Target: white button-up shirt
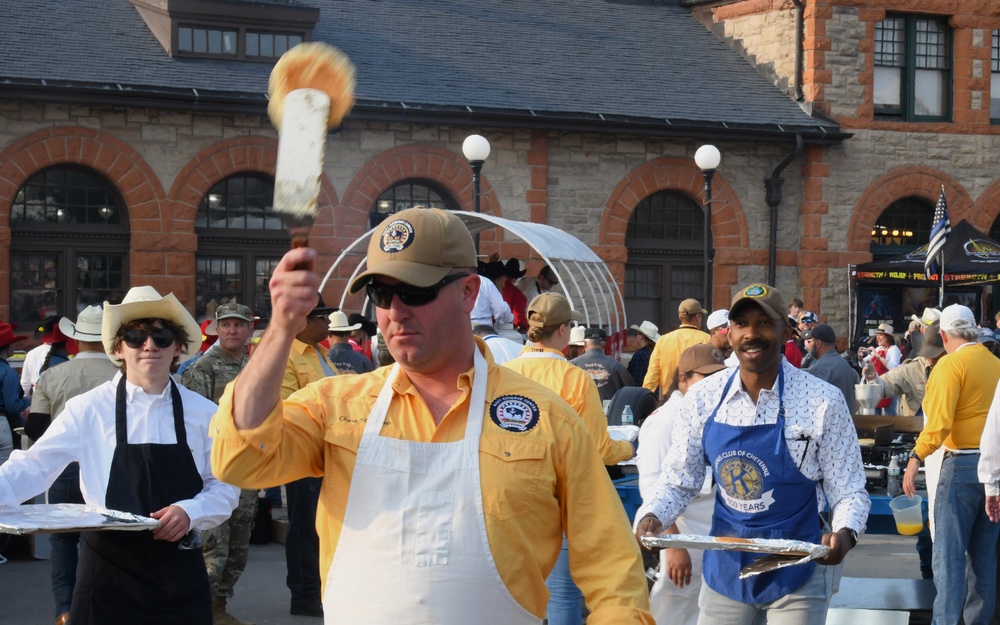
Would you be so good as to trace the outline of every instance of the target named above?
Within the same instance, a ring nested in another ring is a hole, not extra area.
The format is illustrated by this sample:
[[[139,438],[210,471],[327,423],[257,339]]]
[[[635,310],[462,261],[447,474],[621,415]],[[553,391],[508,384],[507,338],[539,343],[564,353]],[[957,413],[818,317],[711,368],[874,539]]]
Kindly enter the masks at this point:
[[[833,513],[831,524],[834,530],[849,528],[861,533],[865,526],[870,505],[856,431],[843,395],[839,389],[791,365],[782,357],[784,377],[785,441],[792,459],[806,478],[816,481],[820,512],[828,504]],[[656,515],[664,526],[669,526],[703,487],[706,463],[702,438],[705,423],[718,404],[716,419],[720,423],[737,426],[776,424],[779,401],[776,380],[773,389],[761,389],[756,404],[742,387],[738,375],[719,405],[722,391],[733,370],[729,369],[712,375],[692,386],[686,395],[672,434],[673,444],[664,462],[662,474],[651,499],[643,503],[637,514],[637,520],[650,513]]]
[[[46,490],[70,462],[80,462],[81,490],[86,503],[104,507],[112,461],[116,445],[115,393],[122,373],[117,373],[114,379],[68,401],[59,417],[28,451],[14,451],[8,462],[0,467],[0,506],[15,506]],[[174,502],[189,515],[192,529],[203,530],[217,526],[229,518],[238,501],[239,489],[218,480],[213,476],[210,463],[211,441],[208,432],[209,423],[217,407],[214,403],[177,384],[183,404],[187,443],[204,484],[202,491],[192,499]],[[127,419],[127,441],[132,444],[172,444],[177,443],[169,383],[161,394],[149,395],[141,388],[126,381]]]
[[[504,300],[499,290],[492,281],[484,276],[480,276],[481,285],[473,310],[469,313],[473,324],[494,325],[494,320],[497,325],[513,322],[513,315],[509,306]]]
[[[984,484],[986,496],[1000,496],[1000,386],[998,386],[988,413],[980,444],[980,450],[981,454],[978,466],[978,474],[980,482]]]

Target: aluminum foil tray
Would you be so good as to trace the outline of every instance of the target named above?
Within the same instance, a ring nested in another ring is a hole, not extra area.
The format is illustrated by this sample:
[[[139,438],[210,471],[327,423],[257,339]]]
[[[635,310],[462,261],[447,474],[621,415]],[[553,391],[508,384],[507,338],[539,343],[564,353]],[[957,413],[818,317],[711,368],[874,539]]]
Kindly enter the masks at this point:
[[[756,560],[741,570],[740,577],[742,579],[777,569],[804,563],[823,557],[829,552],[829,547],[819,544],[793,540],[773,539],[746,539],[684,534],[662,534],[657,536],[642,536],[641,540],[644,546],[654,549],[673,548],[696,549],[709,549],[739,551],[768,554],[764,557]]]
[[[0,533],[17,534],[53,533],[87,531],[118,530],[138,531],[157,529],[161,523],[157,520],[149,517],[82,504],[32,504],[13,507],[0,507]]]

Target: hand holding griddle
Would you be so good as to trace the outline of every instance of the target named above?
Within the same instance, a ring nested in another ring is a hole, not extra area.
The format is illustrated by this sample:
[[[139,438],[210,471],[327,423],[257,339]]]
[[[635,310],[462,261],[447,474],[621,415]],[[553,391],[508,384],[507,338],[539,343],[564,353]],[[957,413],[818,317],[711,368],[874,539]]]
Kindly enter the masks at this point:
[[[269,327],[280,327],[295,335],[305,328],[307,316],[317,304],[317,294],[320,283],[318,276],[314,273],[316,255],[316,251],[310,248],[297,248],[286,253],[276,267],[269,282],[269,289],[272,306],[271,319]]]

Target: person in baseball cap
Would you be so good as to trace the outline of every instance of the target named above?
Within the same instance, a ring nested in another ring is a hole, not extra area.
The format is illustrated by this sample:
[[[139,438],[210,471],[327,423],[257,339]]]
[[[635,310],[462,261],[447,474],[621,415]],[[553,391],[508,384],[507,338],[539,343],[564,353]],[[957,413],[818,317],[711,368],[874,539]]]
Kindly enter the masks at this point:
[[[836,348],[837,337],[833,328],[826,324],[818,324],[804,332],[802,337],[808,350],[814,361],[807,371],[818,378],[832,384],[840,389],[849,408],[853,414],[856,402],[854,387],[859,381],[858,374],[839,353]]]
[[[312,381],[282,400],[282,380],[294,337],[315,305],[317,251],[305,247],[291,250],[278,262],[270,279],[271,321],[249,364],[221,398],[213,426],[213,469],[228,483],[253,487],[264,475],[271,484],[318,476],[319,507],[309,520],[318,534],[320,557],[315,595],[325,603],[318,610],[345,622],[462,622],[478,607],[488,604],[495,622],[540,622],[546,615],[548,593],[545,582],[565,539],[570,544],[600,544],[603,549],[574,552],[573,567],[602,573],[577,579],[594,620],[635,625],[651,622],[641,557],[634,538],[620,521],[621,502],[605,471],[597,471],[599,440],[621,453],[609,465],[632,455],[631,443],[610,440],[595,384],[583,371],[566,362],[560,350],[533,359],[543,369],[571,369],[596,401],[596,414],[583,418],[548,388],[494,363],[485,343],[475,337],[468,319],[480,287],[474,242],[459,213],[414,207],[392,215],[373,230],[365,270],[349,283],[350,293],[366,291],[394,364],[358,375],[336,375]],[[447,506],[433,505],[433,516],[450,527],[447,563],[432,537],[415,539],[416,557],[428,566],[414,566],[414,550],[375,547],[397,544],[414,536],[411,520],[424,502],[441,500],[441,485],[447,485]],[[567,303],[542,299],[532,306],[538,331],[555,322],[568,343],[569,320],[579,317]],[[393,601],[370,601],[367,594],[384,582],[385,570],[410,570],[393,585]],[[444,563],[449,573],[443,581],[438,574]],[[539,484],[559,484],[559,488],[538,488]],[[532,463],[529,476],[520,465]]]
[[[698,600],[701,622],[726,622],[735,612],[746,615],[745,621],[796,621],[804,609],[814,614],[825,614],[832,591],[825,583],[835,573],[825,567],[839,565],[856,543],[857,534],[864,529],[870,504],[856,431],[841,391],[786,363],[780,350],[791,333],[787,318],[786,299],[771,285],[753,284],[737,289],[730,307],[730,339],[739,360],[739,367],[715,374],[687,389],[655,496],[644,501],[636,515],[636,537],[655,536],[672,525],[703,486],[709,470],[720,491],[713,501],[712,534],[738,538],[767,537],[829,545],[830,551],[808,570],[772,571],[764,578],[740,580],[740,570],[750,561],[736,552],[707,550],[703,559],[703,586]],[[814,517],[823,497],[832,504],[833,531],[826,530]],[[781,601],[806,582],[821,590],[802,601]],[[810,440],[792,441],[807,428]],[[732,479],[733,471],[748,471],[738,480]]]
[[[729,316],[729,311],[725,309],[720,309],[712,312],[705,323],[711,338],[710,343],[722,352],[724,356],[728,356],[732,351],[731,347],[728,340]]]
[[[701,330],[707,312],[698,300],[691,298],[681,301],[678,308],[679,328],[661,336],[653,349],[646,374],[641,385],[654,393],[658,391],[661,399],[667,398],[674,386],[677,376],[677,367],[681,353],[692,345],[710,342],[711,338],[709,334]]]

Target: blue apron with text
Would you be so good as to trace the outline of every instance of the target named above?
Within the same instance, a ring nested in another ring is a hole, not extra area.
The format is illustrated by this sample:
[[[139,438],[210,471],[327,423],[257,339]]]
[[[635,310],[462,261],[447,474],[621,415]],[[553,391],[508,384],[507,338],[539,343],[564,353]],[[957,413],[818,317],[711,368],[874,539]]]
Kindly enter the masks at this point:
[[[784,370],[780,368],[778,378],[779,405],[776,423],[768,425],[736,426],[716,422],[716,415],[739,372],[738,367],[726,383],[720,398],[705,425],[703,436],[703,448],[718,485],[711,532],[711,536],[797,540],[820,543],[822,536],[818,513],[816,482],[805,477],[794,463],[784,438]],[[759,604],[773,601],[803,586],[815,569],[815,562],[780,569],[739,580],[739,570],[764,555],[737,551],[706,550],[703,559],[703,572],[706,583],[718,593],[745,604]]]

